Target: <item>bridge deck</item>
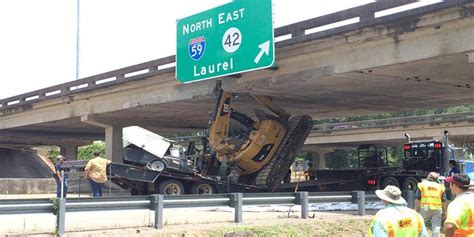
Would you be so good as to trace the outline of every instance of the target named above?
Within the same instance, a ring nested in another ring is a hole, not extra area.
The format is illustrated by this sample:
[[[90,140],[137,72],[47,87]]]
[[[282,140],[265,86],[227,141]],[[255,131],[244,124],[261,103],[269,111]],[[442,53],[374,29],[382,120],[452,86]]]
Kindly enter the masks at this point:
[[[396,6],[413,2],[408,0],[398,1],[382,1],[335,13],[276,29],[275,33],[278,38],[291,35],[290,39],[282,40],[277,43],[276,68],[251,72],[223,79],[224,88],[237,92],[246,92],[273,96],[276,102],[293,114],[310,114],[316,119],[428,108],[436,108],[457,105],[474,104],[472,73],[474,69],[474,0],[451,0],[382,17],[375,17],[375,13]],[[208,113],[216,105],[212,93],[215,81],[205,81],[189,84],[179,84],[174,78],[174,56],[163,58],[1,100],[0,119],[3,141],[36,144],[53,144],[69,139],[71,143],[81,140],[92,140],[104,137],[104,129],[81,122],[81,117],[86,116],[90,119],[114,126],[139,125],[161,133],[177,129],[202,129],[207,127]],[[315,33],[308,33],[314,28],[359,16],[360,22]],[[251,114],[257,103],[248,97],[242,96],[236,103],[236,109]]]

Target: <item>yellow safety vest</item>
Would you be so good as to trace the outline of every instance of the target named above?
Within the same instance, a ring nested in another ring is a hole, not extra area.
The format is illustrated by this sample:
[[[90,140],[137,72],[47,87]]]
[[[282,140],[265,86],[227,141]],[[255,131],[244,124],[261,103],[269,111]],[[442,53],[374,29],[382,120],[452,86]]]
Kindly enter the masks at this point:
[[[370,227],[369,232],[369,237],[373,237],[372,227],[376,221],[381,222],[387,232],[388,237],[397,237],[416,236],[420,236],[423,226],[422,228],[423,221],[419,215],[413,210],[409,208],[402,206],[389,206],[384,209],[380,210],[376,215]]]
[[[456,201],[463,202],[463,208],[464,209],[460,210],[460,213],[456,213],[454,214],[460,216],[460,219],[459,226],[455,231],[453,236],[456,237],[473,237],[474,235],[474,222],[473,218],[474,214],[474,203],[470,202],[469,200],[465,200],[461,198],[458,199],[460,200],[455,200],[452,202]]]
[[[421,198],[420,202],[421,208],[424,208],[424,206],[428,206],[429,210],[441,210],[442,208],[442,197],[445,190],[444,186],[438,183],[432,181],[428,181],[426,182],[418,183],[418,187],[421,193]]]

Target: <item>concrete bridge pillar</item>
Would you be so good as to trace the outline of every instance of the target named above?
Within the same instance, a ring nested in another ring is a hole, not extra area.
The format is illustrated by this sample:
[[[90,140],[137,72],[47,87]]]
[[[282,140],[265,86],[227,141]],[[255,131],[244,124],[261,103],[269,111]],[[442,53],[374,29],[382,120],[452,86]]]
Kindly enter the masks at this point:
[[[123,144],[122,139],[122,126],[111,126],[107,128],[105,128],[105,147],[106,159],[110,160],[115,163],[123,163],[123,158],[124,152],[122,144]]]
[[[110,121],[100,121],[100,119],[94,118],[87,116],[82,116],[80,121],[96,126],[101,127],[105,129],[105,158],[115,163],[123,163],[123,159],[124,151],[122,145],[122,131],[123,125],[118,125],[114,124]]]
[[[326,154],[333,152],[333,149],[327,148],[321,148],[317,146],[312,145],[314,146],[308,145],[310,146],[305,146],[303,149],[303,151],[309,152],[313,154],[313,158],[312,162],[313,166],[313,169],[325,169],[326,167],[326,157],[325,159]]]
[[[334,151],[333,149],[319,149],[318,153],[319,157],[319,163],[317,168],[320,169],[325,169],[327,168],[326,161],[326,155]]]
[[[60,154],[64,156],[67,160],[77,160],[77,151],[78,145],[76,144],[61,144],[59,145],[60,149]]]

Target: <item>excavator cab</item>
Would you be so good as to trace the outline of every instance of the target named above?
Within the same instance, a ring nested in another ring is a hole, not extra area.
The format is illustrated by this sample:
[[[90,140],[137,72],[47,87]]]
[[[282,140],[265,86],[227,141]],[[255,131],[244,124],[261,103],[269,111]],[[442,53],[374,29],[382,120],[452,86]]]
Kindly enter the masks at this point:
[[[312,120],[310,116],[306,115],[293,117],[276,104],[267,96],[255,95],[251,95],[255,100],[275,114],[268,114],[260,110],[256,110],[256,120],[250,117],[237,111],[232,108],[232,101],[234,94],[220,89],[217,102],[210,124],[209,131],[209,144],[215,152],[217,158],[229,174],[229,179],[235,181],[244,179],[249,183],[268,187],[272,187],[282,182],[288,170],[307,137],[312,127]],[[237,132],[230,127],[231,121],[234,121],[244,128]]]

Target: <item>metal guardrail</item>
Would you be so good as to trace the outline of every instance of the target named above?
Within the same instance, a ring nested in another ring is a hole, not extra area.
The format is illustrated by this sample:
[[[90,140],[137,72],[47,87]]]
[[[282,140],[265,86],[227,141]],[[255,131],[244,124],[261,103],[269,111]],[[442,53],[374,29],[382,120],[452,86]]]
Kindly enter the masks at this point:
[[[13,200],[0,200],[0,214],[12,214],[35,213],[53,213],[53,204],[50,199],[33,199],[29,200],[21,199],[17,199]]]
[[[427,124],[450,123],[464,121],[474,121],[474,112],[465,112],[463,113],[444,114],[408,117],[403,117],[386,119],[374,120],[367,120],[354,122],[336,123],[327,124],[319,125],[314,125],[312,131],[315,132],[331,132],[337,130],[361,129],[374,128],[380,128],[398,126],[404,126],[420,124]]]
[[[450,0],[389,15],[375,18],[375,14],[378,12],[413,3],[417,0],[378,0],[377,2],[371,3],[292,24],[275,29],[275,37],[284,37],[288,36],[290,38],[276,42],[276,47],[282,47],[326,37],[359,29],[365,27],[389,23],[405,18],[415,17],[458,5],[474,2],[474,0]],[[148,78],[159,75],[174,72],[175,55],[107,72],[78,80],[68,82],[0,100],[0,115],[6,115],[17,112],[22,111],[21,106],[27,105],[48,99],[57,98],[77,93],[114,86],[132,81],[142,80]],[[308,34],[306,33],[312,29],[346,20],[355,18],[360,18],[357,23],[346,25],[315,33]]]
[[[358,215],[365,215],[365,204],[366,200],[375,200],[378,198],[371,192],[367,193],[363,191],[354,191],[350,192],[315,192],[277,193],[240,193],[200,195],[163,196],[158,194],[146,196],[95,198],[81,198],[59,199],[58,224],[58,231],[61,236],[65,231],[65,214],[68,212],[110,210],[145,209],[154,210],[155,213],[154,228],[163,228],[163,208],[182,208],[227,206],[234,207],[234,221],[238,223],[243,221],[242,212],[242,207],[245,205],[292,204],[301,205],[301,218],[308,218],[309,210],[309,204],[314,203],[341,202],[350,202],[358,204]],[[48,199],[21,199],[19,200],[0,200],[0,215],[11,214],[44,213],[54,213],[54,207],[52,201]],[[413,192],[409,192],[407,199],[410,207],[413,207]]]

